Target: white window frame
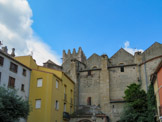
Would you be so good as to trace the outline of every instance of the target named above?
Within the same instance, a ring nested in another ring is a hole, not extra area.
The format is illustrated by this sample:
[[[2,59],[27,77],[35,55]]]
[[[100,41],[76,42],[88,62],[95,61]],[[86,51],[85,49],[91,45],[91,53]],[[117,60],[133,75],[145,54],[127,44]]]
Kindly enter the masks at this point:
[[[37,109],[41,108],[41,99],[36,99],[35,102],[35,108]]]
[[[60,81],[56,80],[56,88],[59,88],[59,82]]]
[[[60,101],[56,100],[55,105],[55,109],[58,110],[59,110],[59,102]]]
[[[66,103],[64,103],[64,112],[66,112]]]
[[[38,79],[37,80],[37,87],[42,87],[43,81],[43,80],[44,79],[40,78]]]

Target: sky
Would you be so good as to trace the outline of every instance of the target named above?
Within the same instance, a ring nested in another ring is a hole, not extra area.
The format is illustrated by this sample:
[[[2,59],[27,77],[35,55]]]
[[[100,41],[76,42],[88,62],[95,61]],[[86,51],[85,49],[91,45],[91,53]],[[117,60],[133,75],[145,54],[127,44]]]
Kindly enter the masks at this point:
[[[61,65],[62,52],[65,48],[66,52],[70,49],[76,48],[77,51],[81,46],[88,59],[93,53],[97,53],[98,55],[107,54],[109,58],[118,51],[122,47],[133,55],[135,51],[144,51],[149,47],[155,42],[162,43],[162,0],[0,0],[0,39],[3,43],[3,46],[8,46],[10,52],[12,47],[16,48],[16,55],[32,55],[36,60],[39,65],[40,65],[50,59],[56,63]]]

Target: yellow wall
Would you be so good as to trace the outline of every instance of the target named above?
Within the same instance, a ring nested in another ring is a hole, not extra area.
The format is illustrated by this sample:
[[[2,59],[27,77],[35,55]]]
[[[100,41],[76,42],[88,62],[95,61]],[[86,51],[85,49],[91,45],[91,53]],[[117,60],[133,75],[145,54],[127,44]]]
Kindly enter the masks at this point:
[[[32,69],[31,75],[30,86],[29,100],[31,103],[32,107],[32,111],[29,116],[28,118],[28,122],[55,122],[57,119],[57,122],[64,122],[63,117],[64,107],[64,103],[66,103],[66,112],[70,113],[70,106],[72,106],[72,112],[74,111],[74,82],[69,79],[65,74],[60,71],[48,68],[42,67],[43,66],[38,66],[32,58],[31,56],[22,56],[20,57],[16,57],[15,59]],[[41,99],[41,108],[37,109],[35,107],[36,99]],[[43,80],[43,82],[42,87],[37,87],[37,80],[38,78],[42,78]],[[56,100],[59,101],[59,110],[56,110],[55,108],[55,104]],[[64,100],[64,86],[66,86],[66,89],[67,101]],[[59,88],[56,88],[56,79],[59,83]],[[73,101],[72,104],[71,103],[71,97]],[[72,93],[71,95],[71,91],[72,89]]]
[[[44,71],[48,72],[53,73],[59,77],[60,78],[62,78],[62,72],[61,71],[48,68],[42,66],[38,66],[38,69]]]
[[[31,57],[33,56],[20,56],[18,57],[14,57],[14,59],[15,59],[28,67],[33,69],[37,69],[37,65],[33,58]]]
[[[29,100],[31,103],[33,109],[28,118],[28,122],[50,122],[51,105],[51,99],[52,87],[52,83],[53,75],[51,74],[38,71],[33,70],[31,74],[30,91],[29,96]],[[41,99],[41,107],[40,109],[36,109],[35,106],[35,100],[37,99]],[[42,86],[43,87],[37,87],[37,80],[38,78],[42,78],[43,79]]]

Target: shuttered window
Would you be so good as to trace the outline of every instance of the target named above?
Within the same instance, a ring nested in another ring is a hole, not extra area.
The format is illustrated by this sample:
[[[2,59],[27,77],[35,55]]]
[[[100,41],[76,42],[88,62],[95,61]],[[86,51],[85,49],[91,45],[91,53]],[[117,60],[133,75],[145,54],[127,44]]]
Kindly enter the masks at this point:
[[[8,87],[13,88],[15,87],[15,78],[9,76]]]

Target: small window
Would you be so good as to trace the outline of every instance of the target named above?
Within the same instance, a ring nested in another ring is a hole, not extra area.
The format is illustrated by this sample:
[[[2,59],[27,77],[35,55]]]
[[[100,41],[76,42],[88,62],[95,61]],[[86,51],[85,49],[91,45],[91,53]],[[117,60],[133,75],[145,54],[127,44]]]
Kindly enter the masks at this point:
[[[87,100],[87,105],[91,105],[91,97],[88,97]]]
[[[21,91],[24,91],[24,84],[22,84],[21,87]]]
[[[121,66],[120,69],[121,72],[124,72],[124,66]]]
[[[3,66],[4,58],[0,56],[0,66]]]
[[[41,99],[36,99],[35,109],[36,108],[37,109],[41,108]]]
[[[8,87],[13,88],[15,87],[15,78],[9,76]]]
[[[17,73],[18,66],[15,64],[11,62],[10,65],[10,71]]]
[[[64,112],[66,112],[66,103],[64,103]]]
[[[23,69],[22,75],[26,76],[26,71],[27,70]]]
[[[56,88],[60,87],[59,86],[59,83],[57,79],[56,81]]]
[[[88,72],[88,76],[90,76],[91,75],[91,71],[89,70]]]
[[[42,87],[42,83],[43,79],[37,79],[37,87]]]
[[[55,109],[58,110],[59,110],[59,103],[56,99],[55,105]]]

